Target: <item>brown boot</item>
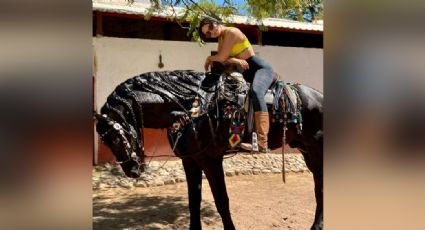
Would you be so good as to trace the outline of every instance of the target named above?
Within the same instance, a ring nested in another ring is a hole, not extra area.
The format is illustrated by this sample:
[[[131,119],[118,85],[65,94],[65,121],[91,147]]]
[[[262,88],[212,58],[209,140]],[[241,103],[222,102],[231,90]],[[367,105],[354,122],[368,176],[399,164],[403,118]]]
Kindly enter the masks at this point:
[[[269,151],[267,143],[267,139],[269,130],[269,117],[268,112],[255,112],[255,129],[257,133],[257,138],[258,142],[259,152],[267,153]],[[252,151],[252,144],[250,143],[241,143],[241,148],[248,151]]]
[[[268,148],[268,143],[269,123],[269,116],[268,112],[255,112],[255,123],[257,134],[258,141],[259,151],[260,152],[266,153],[270,151]]]

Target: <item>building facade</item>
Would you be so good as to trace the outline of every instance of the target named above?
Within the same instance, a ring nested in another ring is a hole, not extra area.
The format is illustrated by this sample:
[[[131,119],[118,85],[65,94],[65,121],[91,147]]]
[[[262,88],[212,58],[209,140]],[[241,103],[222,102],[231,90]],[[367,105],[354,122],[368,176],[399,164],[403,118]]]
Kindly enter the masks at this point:
[[[93,33],[94,75],[94,110],[99,111],[109,94],[114,90],[117,85],[127,79],[145,72],[184,69],[191,69],[197,71],[202,71],[205,58],[217,49],[217,43],[208,43],[202,47],[186,36],[187,31],[174,22],[167,20],[165,16],[157,15],[145,21],[145,15],[148,4],[137,2],[129,7],[125,1],[93,1]],[[240,28],[247,36],[253,45],[256,54],[270,62],[274,69],[285,81],[305,84],[323,92],[323,24],[318,24],[294,22],[281,19],[268,19],[263,22],[268,27],[267,31],[262,31],[248,18],[240,16],[235,16],[233,26]],[[167,141],[165,130],[147,130],[145,132],[145,150],[148,155],[173,155]],[[99,142],[97,135],[95,135],[95,142],[94,159],[95,163],[104,163],[114,159],[108,148]],[[161,55],[163,66],[159,65]]]

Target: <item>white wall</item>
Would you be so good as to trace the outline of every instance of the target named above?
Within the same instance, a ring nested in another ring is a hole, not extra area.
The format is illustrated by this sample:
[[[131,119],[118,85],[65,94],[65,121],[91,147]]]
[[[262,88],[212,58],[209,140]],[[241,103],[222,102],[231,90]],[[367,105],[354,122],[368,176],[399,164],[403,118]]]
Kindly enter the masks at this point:
[[[93,40],[97,63],[95,94],[97,110],[105,103],[107,97],[117,85],[127,79],[145,72],[163,70],[192,69],[198,71],[203,71],[205,58],[209,55],[211,50],[216,50],[217,44],[208,44],[201,48],[197,43],[191,42],[167,41],[138,39],[101,37],[94,37]],[[285,81],[296,82],[303,83],[321,91],[323,88],[323,49],[270,46],[260,46],[254,45],[254,50],[272,65],[275,71],[281,75]],[[165,65],[163,69],[158,69],[159,56],[160,50],[162,54],[162,60]]]
[[[323,49],[313,48],[284,47],[274,46],[258,46],[254,45],[254,50],[259,53],[257,54],[269,62],[272,66],[275,72],[282,76],[280,78],[286,82],[298,82],[309,86],[323,92]]]

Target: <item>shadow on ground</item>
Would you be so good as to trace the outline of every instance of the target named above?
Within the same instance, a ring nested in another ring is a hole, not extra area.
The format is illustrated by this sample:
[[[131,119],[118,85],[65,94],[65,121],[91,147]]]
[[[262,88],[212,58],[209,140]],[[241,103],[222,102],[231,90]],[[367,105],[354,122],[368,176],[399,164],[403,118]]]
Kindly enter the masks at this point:
[[[183,197],[173,196],[159,196],[133,195],[129,196],[121,195],[122,199],[118,202],[109,202],[106,200],[117,197],[100,196],[93,198],[93,229],[103,230],[130,229],[144,229],[148,230],[161,229],[189,229],[189,213],[187,201]],[[202,205],[202,216],[203,220],[208,222],[215,221],[219,218],[212,204],[203,202]]]

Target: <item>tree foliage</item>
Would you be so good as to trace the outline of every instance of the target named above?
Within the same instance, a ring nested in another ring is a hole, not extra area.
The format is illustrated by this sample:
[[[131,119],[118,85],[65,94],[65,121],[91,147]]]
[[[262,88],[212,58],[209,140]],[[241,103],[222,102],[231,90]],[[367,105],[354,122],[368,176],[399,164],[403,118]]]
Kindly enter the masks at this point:
[[[206,15],[222,20],[225,23],[229,22],[231,15],[243,14],[247,16],[251,16],[259,22],[260,29],[265,29],[261,22],[262,19],[270,17],[275,18],[283,18],[301,21],[306,21],[310,22],[323,17],[323,0],[248,0],[241,4],[230,0],[223,0],[218,3],[218,1],[212,0],[150,0],[151,5],[145,18],[148,20],[151,16],[157,14],[166,15],[169,19],[177,22],[182,27],[188,30],[187,35],[194,41],[200,42],[199,36],[196,29],[199,25],[201,18]],[[131,4],[135,1],[133,0],[126,0]]]
[[[274,18],[286,18],[301,21],[307,21],[311,22],[319,17],[320,18],[322,14],[323,8],[322,0],[247,0],[247,6],[248,12],[253,16],[257,18],[273,17]]]

